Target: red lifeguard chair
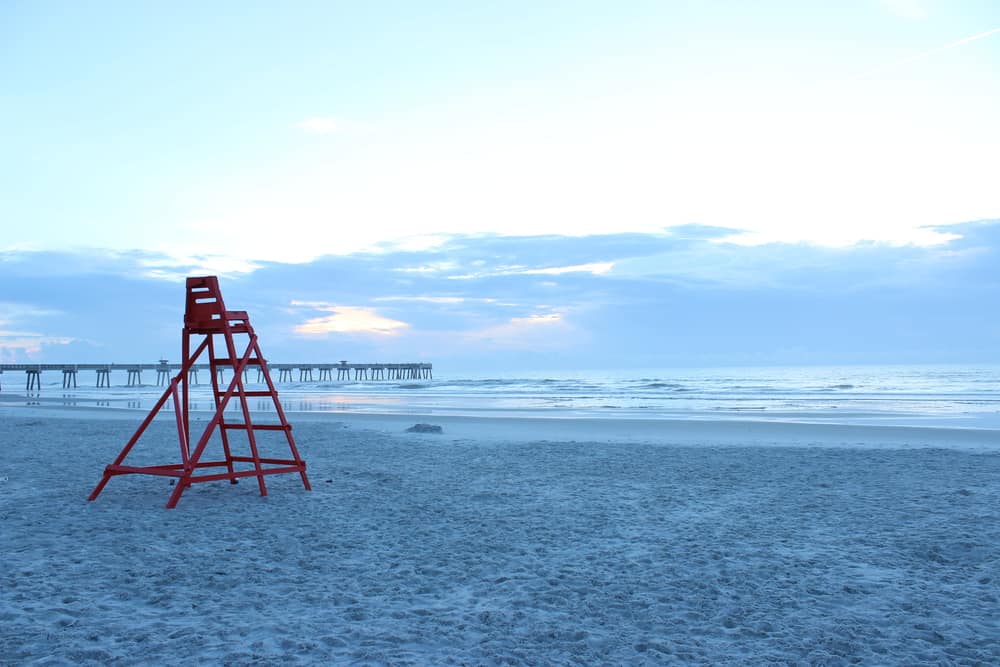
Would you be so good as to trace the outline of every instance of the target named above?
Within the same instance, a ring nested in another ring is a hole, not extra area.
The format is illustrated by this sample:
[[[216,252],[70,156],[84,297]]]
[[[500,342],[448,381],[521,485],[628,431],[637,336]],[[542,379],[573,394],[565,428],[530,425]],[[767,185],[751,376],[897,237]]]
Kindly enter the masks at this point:
[[[182,365],[178,373],[112,464],[106,467],[103,477],[87,499],[94,501],[112,477],[129,474],[146,474],[179,478],[165,507],[174,508],[183,492],[194,483],[228,480],[234,485],[240,477],[257,477],[261,497],[267,495],[264,476],[298,472],[307,491],[311,489],[306,473],[306,464],[299,454],[287,420],[246,312],[226,310],[216,276],[187,278],[186,283],[186,305],[182,338]],[[124,466],[125,459],[169,398],[173,399],[180,449],[181,463],[147,466]],[[192,448],[189,414],[189,375],[196,361],[207,350],[216,411]],[[261,431],[280,431],[284,433],[292,459],[264,458],[260,456],[256,433]],[[270,397],[279,423],[252,424],[248,399],[252,397]],[[244,385],[244,372],[250,366],[258,366],[267,387],[266,391],[247,391]],[[230,435],[231,431],[243,431],[247,437],[251,456],[235,456],[231,450]],[[220,436],[224,459],[201,461],[216,428]],[[242,420],[227,421],[224,411],[234,397],[240,402]],[[220,387],[219,376],[223,369],[232,371],[232,380],[224,390]],[[236,340],[246,335],[246,347],[239,353]],[[192,336],[204,337],[191,354]],[[252,469],[237,469],[236,464],[252,464]],[[206,472],[206,469],[224,467],[226,472]],[[217,356],[217,337],[225,354]]]

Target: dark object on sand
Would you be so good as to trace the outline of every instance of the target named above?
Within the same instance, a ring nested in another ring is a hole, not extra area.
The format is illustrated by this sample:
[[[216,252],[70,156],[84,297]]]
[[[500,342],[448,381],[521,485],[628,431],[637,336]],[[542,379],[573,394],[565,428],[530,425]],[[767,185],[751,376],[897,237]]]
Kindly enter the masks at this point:
[[[419,423],[406,429],[406,432],[415,433],[443,433],[443,429],[440,425],[436,425],[423,423]]]

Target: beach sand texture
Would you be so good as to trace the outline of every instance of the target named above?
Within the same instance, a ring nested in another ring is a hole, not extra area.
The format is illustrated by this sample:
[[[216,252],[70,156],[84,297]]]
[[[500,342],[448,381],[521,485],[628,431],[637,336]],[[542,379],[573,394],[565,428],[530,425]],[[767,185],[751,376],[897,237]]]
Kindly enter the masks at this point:
[[[4,664],[458,664],[462,665],[659,664],[1000,664],[1000,448],[901,447],[880,442],[878,429],[793,446],[778,438],[766,448],[769,425],[759,426],[750,445],[738,435],[671,439],[669,424],[661,426],[661,441],[604,439],[596,428],[589,440],[532,437],[530,427],[519,437],[470,437],[445,425],[444,434],[412,434],[334,418],[292,422],[314,491],[305,492],[297,475],[270,476],[268,498],[258,497],[255,480],[194,485],[173,511],[164,510],[170,487],[166,477],[116,477],[93,504],[86,497],[139,421],[135,416],[90,418],[12,410],[1,414],[0,518],[3,565],[0,581],[0,661]],[[158,421],[140,445],[156,462],[174,462],[177,442],[172,422]]]

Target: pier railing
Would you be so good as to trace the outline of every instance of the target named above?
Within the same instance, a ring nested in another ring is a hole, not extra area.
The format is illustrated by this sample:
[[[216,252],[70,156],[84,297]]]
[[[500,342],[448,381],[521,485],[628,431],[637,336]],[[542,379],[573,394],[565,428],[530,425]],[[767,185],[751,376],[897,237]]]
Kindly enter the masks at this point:
[[[298,371],[298,382],[419,380],[433,378],[432,363],[349,363],[343,361],[338,363],[265,363],[268,369],[278,382],[295,382],[294,371]],[[41,374],[46,371],[59,371],[63,374],[62,388],[77,388],[79,371],[96,371],[96,387],[110,387],[110,375],[112,371],[127,372],[127,386],[138,386],[142,384],[142,371],[155,371],[157,387],[168,384],[173,373],[181,369],[181,364],[162,361],[156,363],[116,364],[0,364],[0,375],[7,371],[24,371],[26,378],[26,391],[41,390]],[[190,369],[189,381],[198,384],[198,371],[209,371],[209,364],[197,364]],[[257,368],[257,382],[262,380],[263,370]],[[221,382],[223,369],[217,368]]]

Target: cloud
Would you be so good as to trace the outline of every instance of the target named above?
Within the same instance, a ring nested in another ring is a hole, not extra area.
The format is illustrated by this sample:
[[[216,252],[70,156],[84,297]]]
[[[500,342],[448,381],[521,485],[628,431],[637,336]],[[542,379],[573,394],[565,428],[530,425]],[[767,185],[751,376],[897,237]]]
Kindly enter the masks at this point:
[[[538,350],[551,349],[564,349],[568,342],[567,338],[572,329],[562,312],[539,313],[518,317],[514,317],[503,323],[477,330],[467,332],[464,337],[469,341],[478,344],[486,343],[495,347]]]
[[[165,255],[140,258],[137,263],[143,270],[142,275],[151,278],[175,282],[183,281],[187,276],[207,275],[232,276],[251,273],[259,268],[262,263],[244,259],[221,255],[201,255],[180,254],[176,255]]]
[[[593,263],[568,266],[526,270],[521,272],[523,275],[534,275],[538,274],[547,275],[561,275],[569,273],[590,273],[594,275],[603,275],[608,273],[614,268],[614,262],[597,262]]]
[[[0,326],[9,326],[15,322],[27,319],[53,316],[61,314],[58,310],[50,308],[27,304],[10,302],[0,302]]]
[[[909,237],[905,243],[889,239],[884,241],[887,245],[898,246],[908,245],[920,247],[939,246],[959,238],[956,234],[932,227],[922,227],[911,230]],[[741,232],[716,240],[716,242],[744,246],[754,246],[779,243],[769,235],[756,232]],[[857,241],[835,236],[831,236],[825,245],[831,248],[838,248],[862,245]]]
[[[428,250],[439,247],[445,244],[450,240],[450,236],[445,234],[424,234],[426,235],[408,236],[377,244],[374,249],[376,252],[416,252]]]
[[[374,301],[419,302],[437,304],[460,304],[473,302],[476,303],[496,303],[497,299],[485,297],[478,298],[459,296],[385,296],[373,298]]]
[[[614,262],[593,262],[593,263],[565,266],[537,268],[528,268],[519,265],[498,267],[492,271],[488,270],[449,276],[452,280],[467,280],[493,276],[536,275],[561,275],[573,273],[588,273],[594,275],[604,275],[609,273],[614,266]]]
[[[374,308],[329,304],[321,302],[312,302],[292,301],[291,306],[306,307],[331,313],[327,315],[311,318],[295,326],[296,333],[307,336],[320,336],[332,333],[365,334],[384,336],[393,336],[410,327],[408,323],[382,316]]]
[[[427,359],[442,368],[506,368],[516,364],[573,368],[627,364],[771,363],[932,360],[997,358],[998,315],[981,305],[996,302],[1000,284],[1000,219],[939,228],[954,235],[946,244],[925,246],[872,243],[839,248],[780,243],[745,246],[719,241],[733,229],[688,228],[657,234],[615,234],[587,237],[455,236],[442,246],[420,251],[391,251],[324,257],[307,264],[263,263],[257,270],[222,281],[227,304],[249,312],[269,360]],[[176,358],[184,303],[182,286],[145,275],[155,257],[145,254],[29,253],[0,257],[0,284],[16,289],[0,301],[0,356],[9,361],[69,363],[154,361],[160,355]],[[801,358],[783,353],[806,340],[816,340],[814,349]],[[398,272],[398,268],[446,263],[450,271]],[[449,281],[452,272],[477,272],[477,279]],[[564,270],[612,265],[609,272]],[[165,260],[156,268],[180,272]]]
[[[410,273],[425,274],[440,273],[455,270],[459,265],[452,261],[439,261],[417,266],[396,267],[391,270],[401,273]]]
[[[538,314],[525,317],[520,317],[512,318],[510,323],[516,327],[530,327],[554,325],[563,323],[563,315],[560,313],[551,313],[547,314]]]
[[[45,318],[51,318],[62,314],[58,310],[34,305],[8,302],[0,302],[0,360],[12,362],[40,354],[45,346],[66,345],[75,342],[75,338],[46,334],[7,327],[18,327],[27,321]]]
[[[76,342],[75,338],[44,335],[40,333],[4,330],[0,330],[0,361],[15,363],[42,353],[44,346],[67,345]]]

